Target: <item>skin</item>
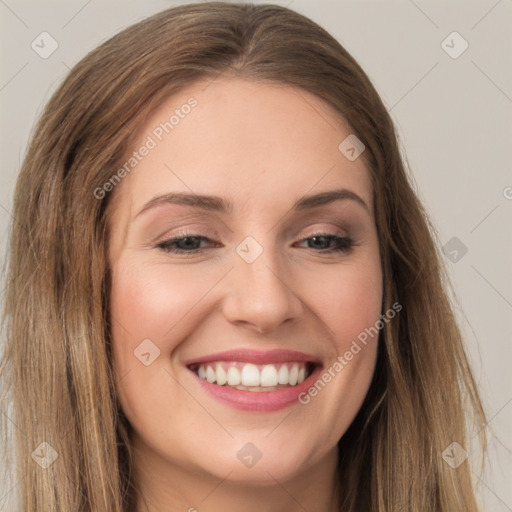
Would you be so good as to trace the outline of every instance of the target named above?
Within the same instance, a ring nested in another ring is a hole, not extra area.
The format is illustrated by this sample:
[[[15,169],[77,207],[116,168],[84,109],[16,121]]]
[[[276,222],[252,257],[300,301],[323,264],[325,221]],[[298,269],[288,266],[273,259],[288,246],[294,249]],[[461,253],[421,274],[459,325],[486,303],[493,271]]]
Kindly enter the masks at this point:
[[[319,98],[294,88],[225,76],[214,81],[198,82],[170,98],[144,122],[127,157],[143,143],[156,127],[192,96],[199,102],[114,190],[109,258],[112,271],[111,304],[114,366],[121,405],[134,430],[133,439],[135,478],[142,495],[138,511],[262,511],[335,511],[334,489],[337,443],[358,412],[370,385],[377,355],[377,340],[371,340],[306,406],[298,403],[270,413],[238,410],[206,394],[183,361],[217,352],[239,348],[263,350],[288,349],[314,354],[326,369],[348,350],[357,335],[380,319],[382,295],[382,275],[372,201],[372,183],[362,157],[350,162],[337,147],[352,132],[340,115]],[[190,192],[220,196],[234,203],[232,213],[209,212],[183,205],[163,204],[136,215],[151,198],[166,192]],[[299,197],[341,188],[349,189],[363,200],[368,209],[354,200],[337,201],[307,211],[293,212],[292,205]],[[156,245],[179,234],[182,228],[209,239],[200,243],[203,252],[190,256],[166,252]],[[355,245],[347,252],[327,252],[337,241],[316,243],[309,238],[318,232],[354,239]],[[235,248],[249,235],[264,249],[252,264],[241,258]],[[161,354],[147,367],[133,353],[145,338],[159,348]],[[263,454],[260,460],[249,469],[237,457],[237,452],[249,441]]]

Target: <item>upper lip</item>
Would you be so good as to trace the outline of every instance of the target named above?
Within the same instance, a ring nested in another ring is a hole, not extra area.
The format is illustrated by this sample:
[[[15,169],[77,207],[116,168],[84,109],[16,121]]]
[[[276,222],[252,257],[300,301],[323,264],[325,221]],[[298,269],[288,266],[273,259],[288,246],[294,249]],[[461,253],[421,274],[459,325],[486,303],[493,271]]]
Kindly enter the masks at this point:
[[[185,365],[188,366],[217,361],[229,361],[244,362],[256,364],[266,364],[290,362],[299,362],[301,361],[313,363],[317,365],[321,364],[320,359],[313,355],[297,351],[278,349],[268,351],[264,351],[245,349],[238,349],[210,354],[205,356],[195,358],[185,361]]]

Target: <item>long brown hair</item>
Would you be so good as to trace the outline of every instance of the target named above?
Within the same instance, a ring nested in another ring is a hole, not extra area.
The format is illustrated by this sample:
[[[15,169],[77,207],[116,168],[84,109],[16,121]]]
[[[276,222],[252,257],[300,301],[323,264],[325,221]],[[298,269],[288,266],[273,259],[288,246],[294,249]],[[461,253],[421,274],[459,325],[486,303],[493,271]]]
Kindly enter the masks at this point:
[[[438,249],[437,235],[411,185],[400,154],[392,120],[366,74],[342,46],[321,27],[300,14],[279,6],[211,2],[174,7],[133,25],[92,51],[74,67],[47,105],[35,129],[19,175],[15,191],[4,316],[6,344],[1,369],[5,400],[14,406],[8,414],[13,423],[20,508],[27,512],[48,510],[125,512],[135,510],[136,492],[132,480],[128,424],[117,402],[111,362],[108,249],[108,220],[112,191],[99,201],[93,192],[108,182],[128,148],[131,135],[144,118],[173,93],[198,80],[224,73],[252,80],[283,83],[314,94],[335,108],[367,148],[363,154],[373,181],[376,218],[384,277],[383,312],[398,300],[403,311],[380,333],[378,361],[371,386],[360,412],[339,443],[340,510],[347,512],[373,512],[478,511],[467,460],[454,470],[440,455],[453,442],[468,448],[467,422],[483,433],[485,418],[447,293],[449,284]],[[51,463],[43,471],[32,455],[36,448]]]

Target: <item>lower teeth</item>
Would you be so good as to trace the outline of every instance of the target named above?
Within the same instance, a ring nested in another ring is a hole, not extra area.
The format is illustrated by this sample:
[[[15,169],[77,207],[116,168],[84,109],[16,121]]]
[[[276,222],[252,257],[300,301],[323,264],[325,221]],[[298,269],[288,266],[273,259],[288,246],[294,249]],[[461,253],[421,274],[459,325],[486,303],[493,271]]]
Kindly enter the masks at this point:
[[[234,389],[248,391],[257,392],[274,391],[291,387],[293,386],[288,385],[275,386],[261,387],[249,387],[240,385],[238,386],[224,386],[227,387],[233,387]]]

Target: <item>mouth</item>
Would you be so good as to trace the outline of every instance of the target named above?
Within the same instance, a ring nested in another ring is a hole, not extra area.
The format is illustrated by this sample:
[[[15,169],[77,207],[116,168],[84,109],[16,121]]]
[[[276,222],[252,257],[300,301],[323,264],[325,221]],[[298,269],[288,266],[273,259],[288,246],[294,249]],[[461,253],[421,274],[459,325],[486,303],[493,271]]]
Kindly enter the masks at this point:
[[[215,398],[233,407],[240,409],[258,411],[271,411],[283,408],[296,402],[298,395],[309,387],[317,374],[321,371],[322,363],[314,356],[299,352],[284,350],[276,350],[265,352],[242,350],[214,354],[185,363],[186,367],[194,374],[202,388]]]
[[[217,361],[206,363],[189,365],[189,369],[195,373],[199,378],[212,384],[229,387],[240,390],[254,392],[276,391],[296,386],[300,384],[314,372],[315,364],[311,362],[289,362],[260,365],[238,361]]]

